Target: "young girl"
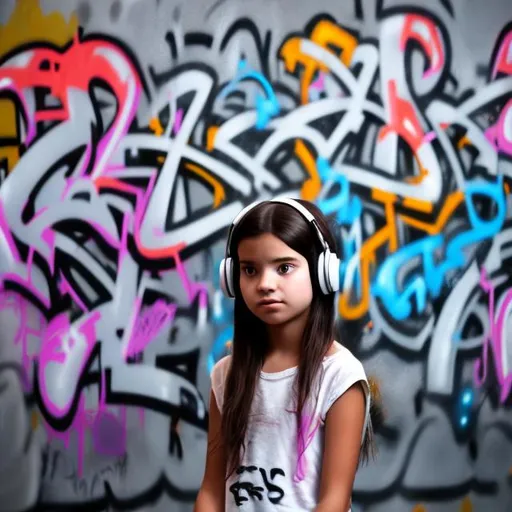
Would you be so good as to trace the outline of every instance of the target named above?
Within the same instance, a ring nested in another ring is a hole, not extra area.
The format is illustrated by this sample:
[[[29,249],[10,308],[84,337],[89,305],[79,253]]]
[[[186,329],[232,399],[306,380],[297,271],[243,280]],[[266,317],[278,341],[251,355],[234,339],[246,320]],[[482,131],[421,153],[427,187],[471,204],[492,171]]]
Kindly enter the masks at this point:
[[[359,461],[368,457],[371,448],[370,395],[368,383],[361,363],[345,348],[334,340],[335,294],[339,287],[339,261],[336,255],[336,244],[326,219],[315,205],[301,200],[277,199],[247,206],[234,220],[228,236],[226,256],[221,265],[220,278],[224,292],[235,299],[233,353],[219,361],[212,371],[207,459],[203,482],[195,506],[195,512],[248,511],[287,511],[350,512],[352,487]]]

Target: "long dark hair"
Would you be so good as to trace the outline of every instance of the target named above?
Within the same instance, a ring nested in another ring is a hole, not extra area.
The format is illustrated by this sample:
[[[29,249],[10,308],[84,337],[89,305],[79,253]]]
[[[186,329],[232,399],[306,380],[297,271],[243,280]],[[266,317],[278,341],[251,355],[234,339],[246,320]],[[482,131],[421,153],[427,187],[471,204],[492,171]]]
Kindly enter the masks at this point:
[[[321,291],[316,273],[318,258],[323,248],[313,227],[296,209],[281,203],[265,201],[259,204],[249,211],[234,230],[230,250],[233,259],[235,296],[234,319],[234,334],[232,342],[232,359],[225,386],[221,431],[227,464],[227,478],[236,471],[245,448],[245,438],[248,426],[250,410],[259,374],[262,367],[267,348],[265,341],[267,337],[265,324],[248,309],[241,295],[239,284],[240,271],[237,247],[243,239],[271,233],[308,260],[313,291],[313,296],[309,314],[302,340],[296,385],[298,430],[300,429],[303,410],[310,395],[323,360],[335,337],[335,313],[334,294],[324,295]],[[315,204],[301,200],[296,200],[315,217],[318,227],[332,252],[337,252],[336,242],[326,218]],[[372,439],[367,432],[361,452],[363,459],[367,459]]]

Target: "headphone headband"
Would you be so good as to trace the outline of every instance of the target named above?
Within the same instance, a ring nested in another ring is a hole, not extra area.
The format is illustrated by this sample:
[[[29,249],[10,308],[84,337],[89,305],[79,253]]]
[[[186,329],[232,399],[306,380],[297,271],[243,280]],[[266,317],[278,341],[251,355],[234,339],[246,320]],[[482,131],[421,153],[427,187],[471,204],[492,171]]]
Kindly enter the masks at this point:
[[[231,244],[234,231],[236,227],[251,210],[257,206],[266,202],[273,203],[279,203],[289,205],[301,214],[305,219],[307,221],[312,224],[318,238],[324,249],[330,249],[318,226],[316,219],[309,211],[298,202],[290,198],[273,198],[275,199],[260,201],[256,201],[243,208],[237,215],[232,222],[229,231],[226,246],[226,257],[229,257],[231,253]]]

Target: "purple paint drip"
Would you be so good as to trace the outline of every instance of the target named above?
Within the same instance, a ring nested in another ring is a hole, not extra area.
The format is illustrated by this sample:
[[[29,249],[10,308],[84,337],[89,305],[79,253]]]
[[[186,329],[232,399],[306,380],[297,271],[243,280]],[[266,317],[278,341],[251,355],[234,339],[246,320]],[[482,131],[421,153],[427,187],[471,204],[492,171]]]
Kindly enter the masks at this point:
[[[179,108],[176,112],[175,117],[173,128],[173,132],[176,136],[181,128],[184,114],[183,108]]]
[[[12,257],[17,262],[21,262],[21,259],[14,241],[9,228],[9,224],[6,218],[3,203],[0,199],[0,229],[6,242]]]
[[[21,296],[15,293],[0,293],[0,311],[11,309],[18,319],[18,328],[14,338],[14,344],[17,345],[21,344],[22,356],[23,378],[24,390],[28,393],[32,391],[32,385],[30,379],[32,363],[35,359],[35,355],[30,354],[28,346],[29,336],[33,336],[41,338],[45,329],[45,321],[44,317],[39,311],[35,311],[37,318],[38,324],[37,328],[30,327],[28,316],[28,301]]]
[[[62,274],[60,274],[59,290],[63,296],[68,292],[73,300],[80,308],[84,313],[87,312],[87,307],[82,301],[72,286]]]
[[[3,281],[9,281],[15,283],[24,288],[32,294],[34,298],[42,303],[45,308],[50,308],[50,302],[49,298],[45,297],[39,290],[32,285],[29,281],[25,280],[18,275],[13,273],[5,273],[1,276]]]
[[[139,353],[142,353],[151,342],[166,326],[172,322],[177,308],[176,304],[167,304],[162,300],[158,300],[144,311],[137,320],[134,325],[129,342],[124,354],[125,359],[134,356]],[[138,312],[140,305],[140,300],[135,310]]]
[[[490,325],[490,332],[485,336],[483,345],[481,358],[476,361],[474,365],[474,379],[477,386],[481,387],[486,380],[489,354],[489,348],[493,353],[495,371],[498,382],[501,389],[500,396],[500,403],[504,403],[507,399],[512,389],[512,373],[504,374],[503,367],[504,357],[503,346],[507,341],[503,336],[504,325],[508,317],[508,311],[509,307],[512,302],[512,288],[507,290],[496,317],[495,312],[495,289],[492,281],[488,279],[485,269],[481,268],[480,285],[489,294],[489,303],[488,310]]]
[[[63,405],[57,405],[53,400],[50,391],[46,386],[45,372],[47,367],[50,363],[65,366],[70,356],[64,347],[65,338],[71,330],[71,326],[67,315],[63,313],[57,316],[50,321],[44,334],[39,357],[38,374],[42,399],[48,411],[57,418],[62,418],[68,414],[74,398],[74,394],[70,396],[69,402]],[[96,343],[95,324],[100,320],[100,312],[95,312],[80,320],[80,324],[77,329],[85,341],[87,346],[85,348],[76,378],[75,387],[83,370]],[[69,351],[71,352],[76,341],[71,335],[68,337]]]
[[[320,420],[315,420],[314,415],[303,414],[301,417],[301,423],[298,431],[297,440],[297,453],[298,457],[295,474],[294,475],[294,482],[297,483],[303,481],[307,473],[307,462],[305,453],[315,436],[320,425]],[[314,424],[313,428],[310,427]]]

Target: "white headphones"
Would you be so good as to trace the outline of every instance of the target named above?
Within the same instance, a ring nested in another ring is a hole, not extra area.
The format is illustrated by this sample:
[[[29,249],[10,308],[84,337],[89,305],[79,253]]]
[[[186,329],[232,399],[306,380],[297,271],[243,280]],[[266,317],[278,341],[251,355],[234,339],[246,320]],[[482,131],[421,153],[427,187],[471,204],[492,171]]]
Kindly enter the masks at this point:
[[[271,199],[270,202],[286,204],[292,207],[300,213],[313,227],[319,240],[324,248],[318,259],[317,272],[318,280],[322,293],[326,295],[339,291],[339,277],[340,261],[335,253],[332,253],[320,230],[314,217],[309,211],[296,201],[287,198]],[[236,227],[249,211],[262,202],[257,201],[242,209],[232,222],[228,235],[225,258],[221,261],[219,270],[220,284],[223,291],[226,296],[231,298],[235,298],[234,273],[234,265],[233,260],[230,254],[230,250],[233,233]]]

